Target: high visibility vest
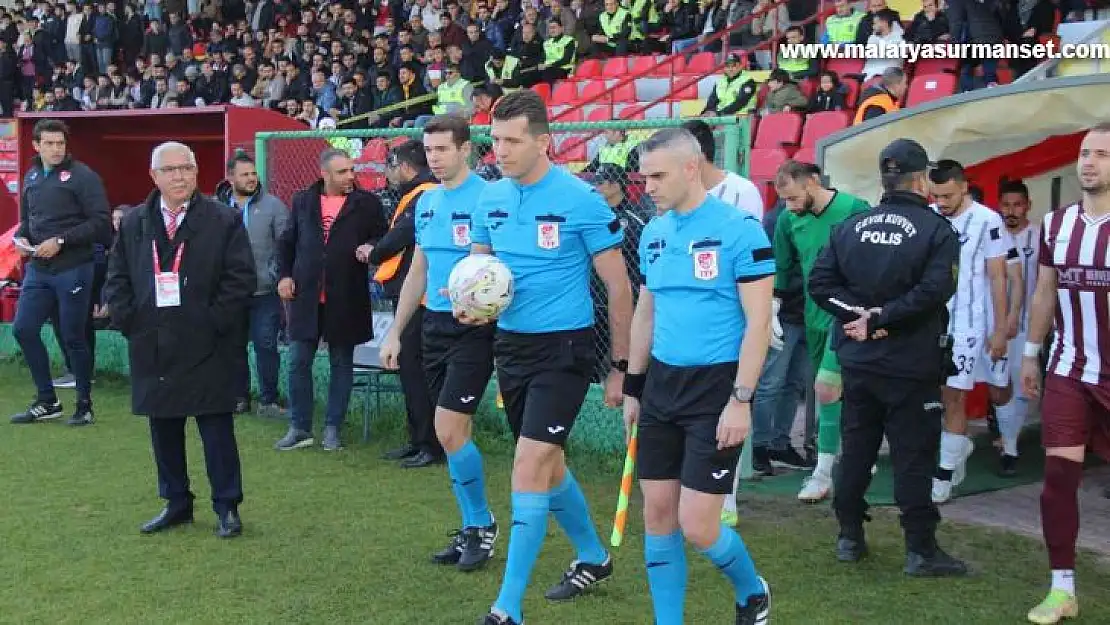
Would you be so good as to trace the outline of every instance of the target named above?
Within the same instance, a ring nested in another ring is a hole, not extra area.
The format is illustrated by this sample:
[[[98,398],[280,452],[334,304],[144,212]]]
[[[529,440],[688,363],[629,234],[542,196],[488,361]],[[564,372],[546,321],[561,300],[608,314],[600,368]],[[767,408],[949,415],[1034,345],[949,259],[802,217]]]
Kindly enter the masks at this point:
[[[374,281],[384,284],[395,277],[399,269],[406,250],[402,249],[398,253],[382,262],[374,274]],[[400,217],[406,209],[421,193],[439,186],[434,183],[422,183],[404,195],[398,203],[390,222],[391,229]]]
[[[574,42],[573,38],[565,34],[558,39],[548,39],[543,42],[543,47],[545,55],[545,64],[552,68],[562,58],[566,51],[566,47]],[[560,67],[569,71],[574,69],[576,54],[572,54],[568,62]]]
[[[617,165],[623,168],[627,168],[629,157],[632,151],[636,147],[636,143],[628,139],[617,144],[607,144],[600,149],[597,156],[599,164],[612,164]]]
[[[844,17],[834,15],[828,18],[825,23],[827,37],[830,43],[854,43],[859,24],[866,15],[861,12],[853,10],[850,16]]]
[[[616,12],[611,14],[603,12],[600,16],[599,21],[604,35],[610,39],[609,45],[616,45],[612,41],[620,32],[624,25],[624,21],[629,18],[628,12],[623,8],[618,8]]]
[[[780,55],[778,59],[778,68],[783,70],[792,75],[793,73],[806,70],[809,66],[809,59],[791,58],[786,58]]]
[[[492,59],[487,61],[485,65],[485,69],[488,77],[491,82],[496,79],[507,80],[511,79],[514,72],[519,63],[519,59],[511,55],[506,55],[500,72],[493,64]]]
[[[890,94],[885,91],[869,97],[859,104],[853,123],[853,125],[859,124],[863,122],[866,109],[873,106],[878,106],[883,109],[885,114],[900,109],[899,105]]]
[[[643,22],[645,18],[648,24],[655,25],[659,23],[660,17],[655,2],[651,0],[634,0],[631,7],[631,35],[630,39],[634,41],[639,41],[644,39],[645,35],[643,31]]]
[[[464,79],[458,79],[452,84],[444,83],[440,84],[437,90],[437,104],[433,106],[433,114],[440,115],[449,112],[448,104],[456,104],[464,108],[470,104],[464,97],[464,90],[470,83]]]
[[[715,88],[718,104],[718,109],[722,109],[726,108],[735,102],[740,97],[742,86],[752,79],[747,71],[743,71],[730,81],[726,75],[723,75],[719,78]],[[750,97],[747,103],[735,114],[740,114],[749,112],[755,108],[756,101],[756,97]]]

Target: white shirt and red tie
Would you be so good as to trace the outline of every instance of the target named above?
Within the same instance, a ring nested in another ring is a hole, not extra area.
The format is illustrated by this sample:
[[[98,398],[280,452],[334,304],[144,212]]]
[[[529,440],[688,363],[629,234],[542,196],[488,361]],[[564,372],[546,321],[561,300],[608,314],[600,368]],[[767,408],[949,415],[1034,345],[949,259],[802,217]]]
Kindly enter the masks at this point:
[[[167,268],[163,267],[158,254],[156,242],[152,241],[152,252],[155,277],[155,286],[156,306],[160,308],[181,306],[181,287],[179,275],[184,244],[178,245],[171,266]],[[169,208],[163,200],[161,204],[161,211],[168,239],[172,242],[186,215],[187,203],[176,209]]]

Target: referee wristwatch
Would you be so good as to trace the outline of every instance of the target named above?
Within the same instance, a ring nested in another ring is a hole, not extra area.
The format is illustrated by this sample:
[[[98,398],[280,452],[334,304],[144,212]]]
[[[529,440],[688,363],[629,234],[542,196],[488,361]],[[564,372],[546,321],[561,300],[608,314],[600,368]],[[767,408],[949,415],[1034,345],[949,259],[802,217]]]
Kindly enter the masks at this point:
[[[754,389],[743,386],[734,386],[733,389],[732,395],[739,403],[751,403],[754,395]]]
[[[64,247],[65,243],[65,242],[64,238],[60,237],[55,237],[55,241],[58,246],[60,247]]]
[[[628,369],[628,360],[624,359],[620,360],[611,360],[611,367],[616,370],[622,373],[627,373]]]

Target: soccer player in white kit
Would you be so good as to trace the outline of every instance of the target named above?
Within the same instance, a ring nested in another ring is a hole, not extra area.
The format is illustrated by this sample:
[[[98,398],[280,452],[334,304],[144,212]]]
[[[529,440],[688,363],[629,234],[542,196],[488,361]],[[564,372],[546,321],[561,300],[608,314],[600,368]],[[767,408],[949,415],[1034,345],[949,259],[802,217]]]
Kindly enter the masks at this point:
[[[1016,289],[1011,285],[1011,307],[1017,294],[1021,296],[1017,328],[1009,342],[1008,355],[1009,391],[1005,397],[995,398],[995,410],[1002,446],[1000,461],[1000,475],[1011,476],[1015,474],[1018,455],[1018,438],[1028,412],[1028,399],[1022,390],[1020,382],[1022,354],[1026,338],[1031,304],[1036,285],[1038,261],[1040,229],[1038,225],[1029,221],[1030,199],[1027,187],[1022,182],[1007,182],[1002,184],[999,194],[999,205],[1007,229],[1013,239],[1018,259],[1017,263],[1021,270],[1023,288]]]
[[[990,365],[1007,357],[1007,259],[1012,247],[1001,216],[989,208],[974,201],[968,191],[968,182],[962,166],[956,161],[942,159],[930,173],[931,187],[937,210],[948,219],[958,234],[961,246],[957,291],[948,304],[949,318],[948,333],[953,337],[953,357],[956,373],[948,378],[942,390],[945,407],[945,418],[938,469],[933,481],[933,501],[938,504],[949,501],[953,487],[959,485],[966,475],[966,462],[974,450],[974,444],[967,436],[966,396],[978,381],[991,382]]]

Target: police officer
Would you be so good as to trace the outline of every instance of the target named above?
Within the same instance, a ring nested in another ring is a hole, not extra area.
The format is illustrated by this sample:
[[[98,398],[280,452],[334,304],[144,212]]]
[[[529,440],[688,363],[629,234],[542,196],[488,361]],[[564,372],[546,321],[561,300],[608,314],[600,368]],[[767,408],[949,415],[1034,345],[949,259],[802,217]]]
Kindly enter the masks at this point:
[[[659,131],[641,145],[641,168],[649,194],[663,213],[644,228],[640,247],[643,281],[633,323],[628,370],[623,389],[625,427],[639,423],[638,471],[644,498],[645,554],[656,624],[682,624],[687,572],[684,550],[687,540],[713,563],[734,586],[737,625],[752,625],[769,622],[770,594],[739,534],[721,524],[722,505],[733,489],[733,478],[743,441],[751,429],[751,401],[770,342],[774,254],[758,219],[708,194],[700,175],[701,146],[689,131],[678,128]]]
[[[836,548],[838,560],[853,563],[868,554],[862,523],[868,519],[864,497],[884,434],[890,443],[895,498],[900,508],[907,550],[904,573],[914,576],[946,576],[966,574],[966,565],[938,548],[934,532],[941,517],[931,499],[931,480],[938,450],[943,406],[938,389],[952,362],[948,344],[946,303],[954,292],[959,243],[951,226],[931,210],[926,200],[928,158],[924,148],[913,140],[898,139],[879,154],[883,197],[876,209],[850,217],[837,228],[810,273],[808,288],[812,299],[841,322],[833,323],[831,344],[841,360],[843,389],[842,455],[833,504],[841,527]]]

